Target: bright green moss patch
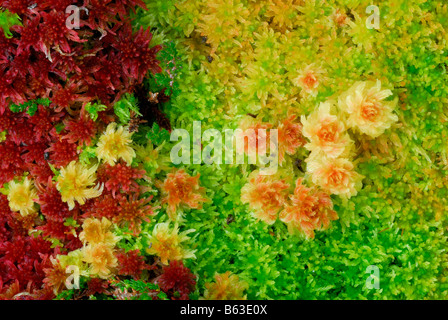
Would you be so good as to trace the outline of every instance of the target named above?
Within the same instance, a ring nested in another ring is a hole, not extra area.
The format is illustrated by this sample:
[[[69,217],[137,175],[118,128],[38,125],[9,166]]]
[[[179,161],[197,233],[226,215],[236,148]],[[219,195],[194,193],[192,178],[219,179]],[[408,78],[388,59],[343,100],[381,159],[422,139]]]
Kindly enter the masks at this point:
[[[0,27],[7,38],[13,37],[12,36],[10,28],[15,25],[21,25],[20,19],[18,15],[17,14],[13,14],[7,10],[0,9]]]
[[[291,112],[308,117],[321,102],[337,98],[357,81],[380,81],[383,86],[391,89],[390,101],[398,99],[394,112],[398,118],[380,137],[370,138],[354,130],[351,134],[356,146],[353,158],[356,163],[356,172],[364,176],[361,190],[347,200],[336,195],[330,196],[338,217],[327,231],[317,231],[314,239],[289,234],[286,225],[279,220],[270,225],[254,218],[248,205],[241,203],[241,190],[248,182],[248,175],[257,168],[253,165],[190,165],[185,167],[192,175],[200,172],[200,183],[210,201],[200,209],[186,211],[182,229],[195,229],[193,245],[196,257],[184,262],[198,277],[198,286],[193,298],[203,296],[206,283],[212,282],[216,273],[231,271],[249,284],[247,299],[446,299],[448,293],[446,280],[447,256],[447,172],[448,102],[447,47],[448,5],[440,1],[383,1],[380,5],[380,29],[368,30],[365,25],[367,1],[288,1],[291,12],[283,15],[281,1],[199,1],[150,1],[150,11],[138,16],[138,23],[148,23],[174,44],[179,55],[178,89],[164,108],[174,128],[185,128],[191,133],[193,120],[201,120],[203,128],[227,129],[239,127],[242,119],[250,114],[275,126]],[[305,161],[310,152],[303,149],[288,157],[281,167],[292,179],[309,178]],[[306,65],[319,66],[323,71],[316,94],[308,94],[295,82]],[[366,288],[367,268],[372,265],[377,266],[380,272],[380,289]],[[302,168],[295,166],[296,161],[300,161]]]

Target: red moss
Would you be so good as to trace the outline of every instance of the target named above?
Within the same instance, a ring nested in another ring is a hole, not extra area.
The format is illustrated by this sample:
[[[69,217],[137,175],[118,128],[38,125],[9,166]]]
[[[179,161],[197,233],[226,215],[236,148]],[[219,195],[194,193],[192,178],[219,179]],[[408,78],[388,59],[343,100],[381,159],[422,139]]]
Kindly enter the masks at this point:
[[[38,215],[37,213],[33,213],[25,216],[23,216],[18,212],[14,212],[11,214],[11,218],[9,224],[13,221],[15,225],[13,229],[16,234],[20,234],[26,236],[33,227],[38,219]]]
[[[41,15],[43,19],[43,23],[39,27],[41,34],[41,43],[40,48],[42,52],[46,53],[50,48],[55,47],[59,47],[63,52],[67,53],[71,53],[71,48],[69,44],[69,40],[77,42],[82,42],[75,30],[67,28],[66,23],[66,16],[65,12],[57,11],[53,10],[49,12],[42,12]]]
[[[118,36],[117,41],[111,45],[118,50],[120,58],[123,62],[122,66],[125,76],[135,79],[140,83],[148,71],[151,71],[153,74],[162,72],[155,55],[163,48],[159,45],[149,48],[149,44],[152,38],[149,28],[146,31],[141,27],[136,34],[132,34],[132,29],[130,25],[124,25],[117,34]]]
[[[28,70],[24,69],[28,64],[30,57],[30,52],[25,51],[19,54],[17,52],[17,48],[11,48],[9,52],[6,54],[7,62],[6,64],[8,68],[6,74],[8,81],[11,82],[16,79],[24,79],[28,71]]]
[[[122,16],[120,17],[125,17],[121,14],[126,14],[127,10],[125,9],[128,8],[128,7],[135,12],[135,7],[140,7],[146,10],[147,10],[147,8],[143,0],[116,0],[115,2],[118,8],[118,13]]]
[[[14,127],[9,130],[8,129],[9,139],[12,141],[17,144],[27,144],[34,141],[33,136],[34,138],[34,129],[32,125],[33,124],[28,123],[24,118],[21,117],[16,120]]]
[[[18,284],[21,291],[26,291],[30,293],[35,290],[41,288],[45,277],[43,269],[50,254],[54,253],[54,249],[51,248],[51,243],[45,240],[40,236],[22,236],[18,235],[13,237],[8,241],[3,241],[0,245],[0,283],[8,286],[14,283]]]
[[[30,97],[30,99],[36,99],[39,97],[45,97],[48,89],[46,85],[45,84],[41,82],[41,80],[29,75],[27,77],[27,87],[25,88],[24,89],[23,93],[28,97]]]
[[[10,209],[8,199],[7,201],[7,196],[3,194],[0,194],[0,217],[3,216],[7,216],[11,214],[12,212]]]
[[[60,76],[66,79],[66,74],[74,74],[74,78],[77,75],[81,75],[82,72],[79,66],[79,61],[78,56],[83,54],[83,49],[80,47],[73,47],[71,55],[62,54],[58,52],[52,53],[52,60],[53,58],[52,68],[59,70],[63,75]]]
[[[45,156],[44,157],[45,151],[48,147],[49,146],[45,143],[41,143],[37,142],[39,143],[35,143],[28,145],[24,146],[23,148],[24,154],[23,152],[22,157],[23,159],[26,164],[30,164],[35,163],[43,167],[46,163]]]
[[[39,196],[37,202],[40,206],[41,211],[44,216],[48,219],[61,222],[72,214],[69,210],[67,203],[63,202],[60,194],[56,187],[50,179],[48,179],[46,188],[40,185],[38,187],[39,192]]]
[[[108,191],[112,192],[112,195],[115,197],[117,193],[123,192],[125,193],[134,192],[138,192],[139,186],[135,180],[138,179],[143,178],[145,174],[145,170],[130,167],[125,164],[121,162],[113,166],[108,165],[110,164],[105,164],[100,167],[97,174],[98,176],[98,181],[105,183],[105,186]]]
[[[112,1],[86,0],[75,2],[68,0],[43,0],[36,3],[29,0],[0,0],[0,6],[20,15],[22,25],[12,26],[13,38],[8,40],[0,31],[0,132],[7,131],[6,140],[0,143],[0,186],[7,182],[28,172],[39,188],[39,204],[44,220],[34,216],[22,217],[10,211],[6,196],[0,194],[0,299],[49,299],[54,297],[53,288],[59,291],[64,275],[62,270],[52,272],[49,257],[56,253],[44,236],[59,240],[63,246],[64,251],[83,247],[78,235],[79,228],[68,227],[63,224],[69,216],[77,220],[81,214],[101,217],[105,216],[122,225],[128,225],[134,232],[138,232],[141,222],[154,213],[147,199],[139,199],[137,194],[124,196],[121,192],[130,193],[139,192],[135,180],[143,177],[144,171],[121,165],[106,170],[110,177],[105,178],[106,189],[103,195],[72,211],[63,202],[51,179],[53,175],[49,164],[59,168],[78,158],[78,145],[90,144],[98,129],[103,130],[107,124],[116,119],[112,108],[100,113],[95,123],[79,109],[84,102],[96,101],[109,106],[142,82],[148,71],[154,73],[162,71],[155,57],[161,46],[150,47],[151,31],[141,29],[133,34],[128,11],[138,6],[145,7],[143,0],[120,0]],[[20,104],[39,98],[48,98],[52,102],[50,107],[39,106],[37,112],[32,116],[24,112],[13,113],[9,109],[10,103]],[[87,7],[89,14],[81,9],[81,29],[72,30],[65,25],[68,15],[64,9],[71,4]],[[141,259],[132,252],[123,258],[123,274],[142,269]],[[91,282],[88,288],[98,294],[103,292],[95,283]],[[63,123],[66,127],[60,135],[56,132],[56,126]],[[37,228],[41,233],[28,235],[29,228]],[[97,32],[105,32],[101,38]],[[83,44],[89,40],[89,47]]]
[[[162,71],[155,57],[161,46],[150,48],[151,34],[149,29],[145,30],[141,29],[133,34],[129,18],[129,9],[134,10],[136,6],[145,7],[144,1],[138,0],[105,1],[87,0],[77,3],[79,7],[86,7],[85,11],[81,10],[80,29],[66,28],[66,20],[69,14],[65,12],[67,6],[74,3],[69,0],[42,0],[33,9],[28,8],[35,2],[15,0],[0,1],[2,6],[20,14],[22,25],[13,26],[14,39],[6,39],[3,33],[0,34],[0,61],[2,61],[0,71],[0,113],[4,112],[9,102],[20,103],[37,98],[50,98],[53,107],[60,111],[80,101],[91,101],[99,98],[106,106],[119,99],[122,94],[132,91],[131,84],[140,84],[148,71],[155,73]],[[82,44],[86,41],[90,41],[92,46],[87,47]],[[104,34],[98,38],[98,31]]]
[[[55,111],[60,111],[70,106],[76,102],[74,101],[81,101],[81,95],[77,93],[80,89],[78,86],[79,84],[73,82],[64,86],[58,85],[53,88],[52,94],[50,98],[52,102],[52,106],[55,107]],[[89,100],[91,99],[84,98],[84,100]]]
[[[12,142],[8,140],[0,143],[0,186],[7,182],[11,181],[15,176],[23,175],[24,169],[24,163],[21,157],[21,148]]]
[[[163,273],[158,280],[158,283],[161,289],[170,296],[172,300],[189,300],[189,294],[193,291],[196,284],[195,277],[187,267],[185,267],[181,261],[172,261],[169,265],[163,267]]]
[[[20,40],[18,44],[17,50],[17,54],[24,52],[29,52],[31,47],[34,47],[38,43],[40,36],[38,28],[39,22],[41,17],[37,15],[36,16],[28,18],[26,23],[23,25],[16,25],[12,27],[13,31],[18,33],[21,35]],[[38,50],[37,46],[35,49]]]
[[[126,87],[122,80],[122,67],[120,64],[120,60],[116,53],[112,53],[108,56],[98,56],[94,57],[100,67],[95,68],[97,69],[92,75],[94,79],[93,81],[99,82],[105,86],[110,90],[114,90],[124,88]]]
[[[91,278],[87,284],[87,289],[85,293],[86,297],[87,296],[98,294],[109,294],[108,290],[109,288],[109,284],[107,281],[97,278]]]
[[[69,142],[65,139],[61,140],[51,143],[49,148],[44,150],[50,154],[49,158],[50,163],[54,165],[55,167],[60,168],[68,165],[70,162],[78,159],[77,145]]]
[[[16,121],[13,113],[8,109],[2,114],[0,114],[0,132],[5,131],[9,131],[13,128],[14,128]]]
[[[141,274],[143,270],[152,268],[146,264],[143,257],[139,255],[140,251],[138,250],[132,250],[127,252],[122,251],[116,254],[116,258],[118,259],[118,266],[117,270],[119,275],[128,276],[132,276],[137,280]]]
[[[54,126],[56,122],[60,121],[60,119],[63,114],[52,114],[49,109],[45,107],[40,105],[36,113],[27,120],[28,123],[32,125],[34,133],[33,132],[33,137],[35,141],[43,141],[48,142],[49,140],[57,135]]]
[[[28,165],[28,169],[31,175],[34,179],[37,182],[41,184],[46,184],[50,177],[50,180],[54,175],[51,169],[47,163],[46,161],[45,164],[30,164]]]
[[[0,145],[0,168],[2,169],[6,169],[9,167],[13,166],[17,167],[21,167],[23,166],[23,162],[20,155],[21,148],[20,148],[15,144],[8,140],[3,142]]]
[[[0,259],[4,261],[6,260],[12,263],[21,262],[22,262],[25,256],[26,252],[26,243],[25,238],[21,236],[17,236],[14,240],[16,241],[12,242],[5,242],[0,245],[0,255],[2,256]]]
[[[70,0],[40,0],[39,3],[39,7],[42,9],[54,9],[57,11],[65,11],[66,7],[72,4],[76,4],[76,1]]]
[[[140,232],[140,226],[143,221],[150,222],[150,216],[154,215],[155,213],[149,203],[152,197],[140,199],[134,194],[133,196],[127,197],[123,195],[119,195],[116,197],[118,201],[118,210],[117,215],[112,218],[112,221],[122,226],[124,225],[128,226],[131,231],[136,235]]]
[[[22,14],[28,11],[28,7],[32,4],[32,0],[4,0],[6,1],[1,1],[0,3],[2,7],[6,8],[12,13]]]
[[[92,30],[102,30],[105,32],[114,33],[113,28],[111,29],[109,25],[110,22],[117,22],[116,16],[118,12],[118,9],[112,0],[107,0],[103,1],[97,0],[84,0],[84,6],[89,10],[89,14],[85,22]]]
[[[68,142],[72,143],[76,143],[90,145],[92,139],[96,133],[96,129],[94,121],[87,117],[82,115],[77,119],[65,120],[65,131],[67,132],[63,137],[63,139],[67,139]]]
[[[34,55],[34,61],[30,63],[29,75],[41,82],[45,87],[40,87],[44,92],[43,96],[39,96],[42,97],[47,98],[51,96],[50,94],[56,84],[59,84],[58,76],[60,80],[65,80],[66,76],[62,72],[57,69],[53,68],[53,63],[49,60],[45,54],[37,51]],[[38,98],[30,91],[25,88],[24,93],[31,99]]]
[[[68,235],[72,232],[72,228],[64,225],[64,222],[60,221],[47,219],[45,224],[41,226],[37,227],[37,230],[41,230],[44,237],[48,237],[60,240],[60,241],[64,241],[66,240]]]
[[[83,243],[79,240],[79,230],[77,230],[76,233],[76,235],[72,234],[67,235],[67,237],[64,243],[64,249],[66,249],[69,251],[73,251],[83,247]]]
[[[118,203],[116,199],[111,195],[113,194],[103,192],[102,196],[90,200],[82,207],[83,213],[84,211],[83,217],[88,218],[86,217],[91,217],[100,218],[104,217],[110,220],[115,216],[116,216],[119,209]]]

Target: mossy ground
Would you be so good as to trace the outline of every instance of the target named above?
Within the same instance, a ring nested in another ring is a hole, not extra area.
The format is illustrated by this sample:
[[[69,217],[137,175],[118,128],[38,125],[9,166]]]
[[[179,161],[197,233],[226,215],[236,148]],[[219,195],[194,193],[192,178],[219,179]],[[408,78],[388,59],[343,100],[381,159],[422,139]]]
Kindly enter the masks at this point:
[[[241,190],[254,166],[192,165],[186,167],[189,172],[201,174],[201,185],[207,188],[207,195],[212,201],[199,210],[186,212],[182,228],[196,230],[193,242],[196,250],[196,259],[185,262],[198,276],[198,289],[194,296],[199,297],[204,289],[204,283],[212,281],[214,274],[231,270],[249,283],[248,299],[445,299],[447,292],[446,272],[447,262],[446,214],[447,204],[447,112],[448,100],[447,49],[448,5],[441,1],[410,1],[392,0],[379,2],[380,26],[378,30],[365,28],[369,1],[344,0],[320,1],[277,1],[223,0],[201,1],[147,0],[149,13],[138,12],[136,23],[152,27],[157,37],[175,43],[181,58],[181,70],[176,79],[179,89],[174,98],[164,107],[174,127],[191,130],[192,121],[201,120],[204,128],[235,128],[242,115],[251,112],[269,120],[282,118],[290,107],[308,115],[318,103],[345,90],[356,81],[378,79],[390,87],[399,101],[396,111],[400,120],[376,140],[357,136],[357,171],[365,177],[362,190],[355,196],[347,200],[332,196],[339,218],[328,231],[317,232],[314,240],[289,235],[286,226],[278,220],[273,226],[255,220],[240,200]],[[321,64],[326,71],[326,81],[315,97],[303,99],[288,78],[303,66],[311,63]],[[366,288],[367,268],[374,264],[380,269],[380,289]],[[350,23],[338,27],[331,18],[337,9],[345,13]],[[285,164],[296,178],[303,174],[289,164]],[[233,216],[233,222],[228,223],[229,214]],[[291,8],[289,14],[281,8]]]

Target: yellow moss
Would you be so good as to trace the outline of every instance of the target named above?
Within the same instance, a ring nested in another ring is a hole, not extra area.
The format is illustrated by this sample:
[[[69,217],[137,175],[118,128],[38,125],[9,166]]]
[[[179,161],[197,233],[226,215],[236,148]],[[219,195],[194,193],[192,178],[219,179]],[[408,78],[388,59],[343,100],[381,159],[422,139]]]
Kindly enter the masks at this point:
[[[198,23],[198,29],[202,35],[208,37],[208,41],[215,50],[225,42],[242,35],[243,29],[241,23],[244,23],[250,14],[249,10],[243,5],[240,0],[212,0],[207,2],[204,14],[200,15],[200,23]]]
[[[298,15],[299,13],[298,8],[305,2],[302,0],[273,0],[268,2],[267,11],[265,15],[267,17],[272,18],[272,25],[282,32],[286,30],[287,28],[290,29],[297,25]]]
[[[166,265],[169,261],[186,259],[191,258],[195,258],[194,250],[187,250],[182,247],[182,242],[189,240],[187,234],[195,230],[188,230],[179,234],[179,229],[177,223],[172,230],[168,223],[158,223],[154,228],[152,235],[149,238],[149,242],[151,243],[150,248],[147,249],[147,253],[159,256],[162,263]]]
[[[248,283],[244,281],[240,280],[239,276],[233,274],[229,271],[222,274],[215,274],[215,283],[206,283],[205,285],[206,289],[204,293],[204,299],[209,300],[246,300],[247,296],[243,292],[249,288]]]
[[[82,225],[83,231],[80,233],[79,238],[82,242],[92,244],[98,244],[103,243],[108,245],[112,247],[118,242],[119,238],[110,231],[112,224],[107,218],[103,217],[102,220],[91,218],[86,219]]]
[[[118,261],[114,253],[114,249],[109,245],[105,243],[98,243],[100,244],[89,245],[83,248],[84,257],[83,260],[91,265],[90,272],[92,275],[96,275],[102,278],[107,278],[112,275],[112,270],[118,266]]]
[[[129,165],[132,163],[132,159],[136,156],[135,152],[130,145],[132,142],[131,136],[132,136],[128,129],[118,125],[118,129],[116,123],[110,123],[107,127],[105,132],[100,136],[96,151],[99,159],[103,160],[107,163],[112,166],[121,158]]]
[[[62,201],[67,202],[70,210],[72,210],[75,206],[75,201],[82,205],[84,204],[86,199],[94,198],[100,196],[103,190],[103,185],[98,185],[91,187],[95,184],[96,176],[95,172],[97,167],[88,168],[82,164],[75,161],[72,161],[67,167],[61,168],[60,174],[57,179],[57,188],[61,194]]]
[[[362,180],[364,177],[355,171],[353,163],[349,160],[344,158],[339,158],[333,159],[320,155],[311,154],[307,160],[307,172],[309,172],[313,183],[319,186],[327,192],[349,198],[356,195],[358,191],[362,188]]]
[[[398,117],[393,112],[398,100],[389,101],[385,101],[386,98],[392,95],[392,91],[388,89],[381,89],[381,83],[378,79],[377,81],[357,82],[347,91],[340,96],[339,101],[339,107],[348,114],[347,124],[351,127],[357,128],[361,132],[375,138],[379,136],[395,122],[398,121]]]
[[[9,184],[9,189],[8,196],[9,205],[12,211],[18,211],[23,216],[28,215],[37,211],[34,200],[38,198],[37,192],[36,192],[30,179],[25,178],[23,182],[19,183],[12,181]]]
[[[301,121],[303,125],[303,135],[311,141],[304,147],[313,152],[322,152],[327,156],[331,158],[335,158],[340,156],[349,152],[351,147],[353,146],[353,142],[346,131],[345,125],[340,117],[332,113],[334,108],[332,103],[326,102],[320,104],[318,108],[309,117],[302,116]]]

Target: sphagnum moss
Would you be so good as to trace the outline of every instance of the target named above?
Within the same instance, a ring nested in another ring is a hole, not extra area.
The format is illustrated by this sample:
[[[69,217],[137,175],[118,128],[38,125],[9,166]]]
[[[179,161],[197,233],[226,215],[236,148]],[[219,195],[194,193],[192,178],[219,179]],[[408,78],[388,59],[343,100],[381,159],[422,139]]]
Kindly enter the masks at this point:
[[[19,281],[18,288],[34,298],[60,297],[68,299],[86,297],[125,299],[227,298],[268,299],[447,299],[447,210],[448,171],[446,111],[448,91],[447,56],[448,5],[442,1],[388,0],[379,3],[380,28],[366,28],[368,0],[290,1],[220,0],[134,0],[137,11],[117,0],[107,11],[88,4],[89,13],[80,31],[101,30],[102,37],[83,43],[77,30],[66,30],[57,38],[49,36],[64,19],[45,4],[39,5],[42,21],[29,16],[31,11],[3,0],[6,11],[0,11],[0,47],[9,54],[0,57],[0,204],[0,230],[7,230],[0,242],[12,252],[33,251],[37,257],[22,262],[17,255],[0,253],[0,262],[28,271],[31,265],[44,270],[30,288],[26,286],[31,275],[0,274],[0,298],[14,299],[23,295],[7,288]],[[192,132],[192,121],[202,121],[202,129],[238,129],[249,123],[256,127],[275,128],[280,125],[282,143],[286,143],[276,178],[268,184],[280,186],[280,190],[257,190],[251,180],[260,168],[256,165],[174,165],[168,161],[172,145],[167,132],[150,122],[165,120],[167,116],[172,126]],[[121,158],[115,181],[126,181],[128,187],[101,188],[94,177],[108,171]],[[82,291],[65,290],[61,275],[68,265],[80,268]],[[130,129],[122,137],[122,150],[116,150],[100,136],[115,124]],[[149,98],[143,103],[155,113],[142,123],[132,88],[142,85]],[[19,181],[34,181],[37,195],[29,191],[21,206],[13,196]],[[92,221],[105,221],[107,237],[88,237]],[[175,171],[192,178],[189,189],[181,183],[164,184]],[[326,164],[341,164],[345,171],[322,176],[314,174]],[[372,266],[380,272],[380,288],[369,288],[367,281]],[[83,170],[66,185],[66,172],[76,164]],[[316,118],[321,106],[332,105],[332,113]],[[148,275],[160,274],[161,287],[148,282]],[[2,216],[17,219],[11,232]],[[23,36],[41,31],[48,36],[41,39]],[[133,16],[133,28],[121,19],[123,14]],[[35,105],[38,98],[46,98],[50,105]],[[15,110],[18,105],[33,105],[32,110]],[[45,265],[42,256],[51,256],[51,264]],[[33,233],[17,242],[17,234]],[[74,126],[88,129],[74,135]],[[171,247],[169,256],[163,251],[164,244]],[[30,49],[37,63],[30,63]],[[19,215],[31,210],[33,215]],[[143,172],[132,176],[126,172]]]
[[[340,218],[328,230],[316,233],[315,239],[309,240],[288,235],[286,226],[279,221],[270,226],[254,219],[238,197],[253,167],[196,167],[212,201],[200,210],[191,212],[184,227],[197,230],[197,259],[186,264],[199,274],[198,293],[203,293],[205,283],[212,283],[215,273],[230,271],[245,278],[249,282],[248,298],[399,299],[446,298],[446,217],[446,175],[447,169],[445,112],[447,92],[447,81],[444,31],[448,26],[443,16],[448,11],[448,6],[438,1],[431,2],[390,0],[380,4],[381,23],[379,30],[368,30],[365,26],[367,2],[325,1],[290,3],[298,6],[293,17],[275,15],[279,2],[236,1],[229,12],[239,7],[245,20],[239,21],[232,15],[232,32],[224,34],[205,25],[211,16],[215,17],[224,7],[224,1],[212,6],[204,1],[181,1],[171,8],[168,14],[178,18],[161,22],[167,38],[175,39],[177,46],[187,54],[181,76],[179,95],[165,108],[176,126],[191,130],[191,124],[184,119],[204,120],[204,115],[210,115],[212,121],[202,122],[206,128],[238,127],[239,116],[252,113],[260,120],[275,124],[285,118],[290,108],[300,115],[309,116],[320,102],[337,98],[358,81],[379,81],[391,90],[392,96],[386,103],[396,103],[393,108],[394,120],[379,137],[371,138],[360,132],[349,133],[354,141],[356,172],[364,176],[362,189],[349,200],[332,195],[334,208]],[[316,95],[302,95],[302,87],[293,84],[300,70],[316,62],[326,78],[317,87]],[[370,290],[365,286],[368,265],[377,265],[381,275],[381,290]],[[198,33],[209,46],[211,60],[188,49],[188,44]],[[296,177],[304,176],[302,172],[291,165],[297,158],[302,162],[309,154],[301,151],[290,156],[294,161],[286,161],[283,167]],[[158,13],[156,9],[145,16],[154,20]],[[259,78],[269,81],[266,87]],[[202,179],[212,174],[213,179]]]

